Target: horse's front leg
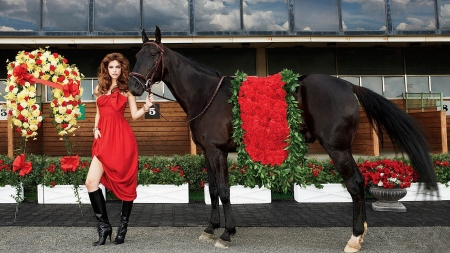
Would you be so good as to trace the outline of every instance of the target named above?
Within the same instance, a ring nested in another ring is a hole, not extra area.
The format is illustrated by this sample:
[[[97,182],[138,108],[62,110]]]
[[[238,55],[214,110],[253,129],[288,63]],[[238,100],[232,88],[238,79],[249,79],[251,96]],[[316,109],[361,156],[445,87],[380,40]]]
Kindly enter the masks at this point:
[[[220,220],[219,197],[219,193],[217,185],[216,178],[214,171],[213,171],[207,158],[205,156],[208,176],[209,191],[210,195],[211,203],[211,215],[208,227],[205,229],[199,238],[201,241],[205,241],[209,242],[215,239],[214,233],[215,229],[220,228]]]
[[[236,226],[232,211],[230,199],[230,187],[228,179],[228,170],[226,165],[225,169],[221,169],[220,171],[222,175],[219,178],[220,183],[219,184],[219,194],[223,207],[225,218],[225,228],[223,233],[220,237],[218,241],[216,242],[215,247],[224,248],[228,248],[231,242],[231,238],[230,237],[236,233]]]
[[[211,172],[209,175],[210,182],[215,182],[215,186],[212,190],[216,192],[211,193],[211,198],[215,198],[216,203],[211,199],[213,207],[213,212],[216,211],[214,205],[219,205],[217,197],[217,192],[219,196],[222,203],[223,208],[225,217],[225,228],[223,233],[220,237],[218,241],[216,242],[215,247],[228,248],[231,242],[230,236],[236,233],[235,223],[232,211],[230,200],[230,188],[228,176],[227,152],[214,147],[212,148],[206,149],[206,158],[210,166]],[[215,224],[216,218],[219,218],[219,214],[217,217],[212,212],[212,216],[210,226],[214,226]],[[211,185],[210,188],[211,191]]]

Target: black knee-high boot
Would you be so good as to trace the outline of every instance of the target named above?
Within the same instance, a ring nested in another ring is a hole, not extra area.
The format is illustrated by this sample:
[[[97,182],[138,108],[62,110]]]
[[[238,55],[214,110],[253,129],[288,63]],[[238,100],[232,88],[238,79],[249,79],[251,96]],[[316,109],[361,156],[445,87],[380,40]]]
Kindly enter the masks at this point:
[[[124,243],[125,237],[125,236],[127,232],[128,223],[133,204],[133,201],[122,201],[122,205],[121,222],[120,226],[118,229],[117,235],[114,242],[116,244],[120,244]]]
[[[109,235],[111,241],[112,228],[109,222],[106,210],[106,202],[101,189],[97,189],[99,190],[93,192],[89,192],[89,196],[94,213],[98,222],[98,228],[97,226],[99,236],[99,240],[93,243],[93,246],[104,245],[107,238]]]

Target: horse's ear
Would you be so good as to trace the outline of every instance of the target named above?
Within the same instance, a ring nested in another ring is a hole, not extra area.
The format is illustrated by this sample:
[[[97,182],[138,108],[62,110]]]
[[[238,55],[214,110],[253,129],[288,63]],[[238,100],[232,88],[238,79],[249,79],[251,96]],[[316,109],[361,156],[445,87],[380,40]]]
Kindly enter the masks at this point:
[[[145,29],[143,29],[142,32],[142,42],[144,43],[148,41],[149,40],[145,32]]]
[[[161,40],[161,32],[158,26],[156,26],[155,33],[155,42],[158,44],[160,44]]]

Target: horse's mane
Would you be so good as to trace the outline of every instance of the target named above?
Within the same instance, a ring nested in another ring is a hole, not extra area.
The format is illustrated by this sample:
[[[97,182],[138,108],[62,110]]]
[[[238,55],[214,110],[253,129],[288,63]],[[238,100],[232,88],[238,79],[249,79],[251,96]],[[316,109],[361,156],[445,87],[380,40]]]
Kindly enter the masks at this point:
[[[203,72],[208,73],[212,75],[217,75],[217,77],[222,77],[222,75],[220,71],[209,67],[192,59],[185,56],[174,50],[172,50],[177,56],[185,60],[195,68],[200,70]]]

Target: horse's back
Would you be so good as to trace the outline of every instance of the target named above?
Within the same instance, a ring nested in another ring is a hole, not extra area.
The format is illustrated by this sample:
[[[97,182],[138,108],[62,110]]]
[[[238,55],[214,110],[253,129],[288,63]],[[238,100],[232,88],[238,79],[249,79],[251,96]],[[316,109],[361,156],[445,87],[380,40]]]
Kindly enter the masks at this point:
[[[299,107],[303,111],[302,115],[305,124],[311,134],[318,139],[321,144],[325,144],[333,146],[337,145],[350,146],[354,138],[359,120],[359,107],[358,102],[352,90],[353,84],[345,80],[337,78],[332,76],[319,74],[312,74],[299,77],[298,81],[300,85],[298,92]],[[340,143],[335,143],[339,139]]]

